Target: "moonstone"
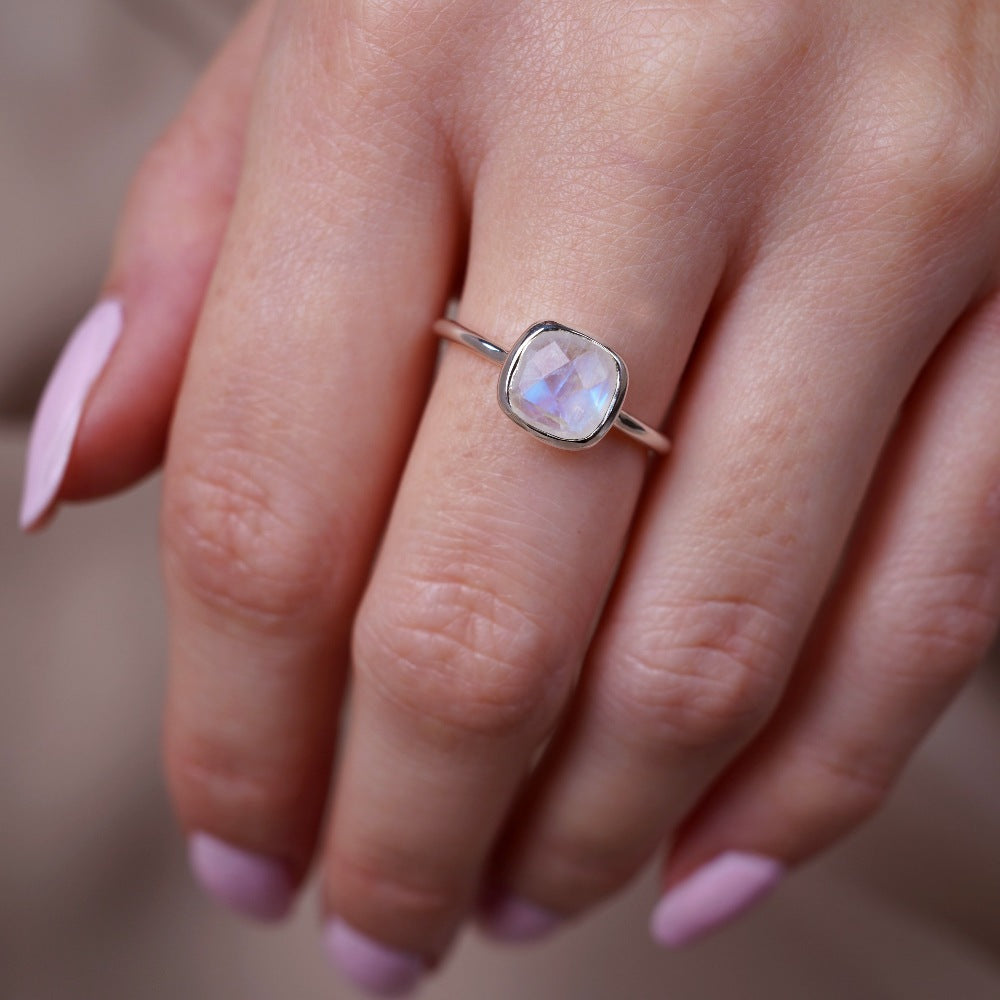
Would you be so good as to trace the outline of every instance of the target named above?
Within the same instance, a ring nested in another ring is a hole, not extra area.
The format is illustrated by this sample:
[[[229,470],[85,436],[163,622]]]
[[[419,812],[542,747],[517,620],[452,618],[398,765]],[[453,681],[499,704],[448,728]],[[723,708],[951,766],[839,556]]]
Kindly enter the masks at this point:
[[[532,337],[523,348],[511,373],[508,390],[510,409],[528,424],[562,440],[579,441],[591,438],[606,420],[615,403],[619,378],[616,357],[601,345],[570,330],[555,329],[542,331]]]

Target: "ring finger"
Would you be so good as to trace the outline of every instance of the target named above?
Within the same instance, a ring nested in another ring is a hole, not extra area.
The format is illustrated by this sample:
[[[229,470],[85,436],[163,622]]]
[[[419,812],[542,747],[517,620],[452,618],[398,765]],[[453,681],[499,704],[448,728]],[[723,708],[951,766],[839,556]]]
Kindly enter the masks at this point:
[[[441,955],[476,891],[480,869],[532,757],[565,703],[623,545],[646,468],[643,449],[616,432],[591,451],[572,453],[547,447],[516,428],[495,406],[497,370],[461,347],[449,345],[404,476],[382,550],[356,621],[352,712],[332,820],[325,881],[331,919],[327,942],[336,962],[367,985],[386,989],[412,979]],[[693,211],[669,213],[664,204],[632,204],[633,217],[622,220],[621,185],[609,177],[605,205],[584,218],[564,201],[571,184],[540,190],[508,164],[479,175],[468,271],[459,320],[505,348],[532,322],[549,316],[605,339],[634,369],[626,409],[653,424],[662,416],[715,286],[722,259],[721,244],[690,223]],[[668,301],[674,304],[670,337],[658,326]],[[669,248],[670,279],[664,283],[661,267]],[[511,190],[536,191],[531,198],[511,199]]]

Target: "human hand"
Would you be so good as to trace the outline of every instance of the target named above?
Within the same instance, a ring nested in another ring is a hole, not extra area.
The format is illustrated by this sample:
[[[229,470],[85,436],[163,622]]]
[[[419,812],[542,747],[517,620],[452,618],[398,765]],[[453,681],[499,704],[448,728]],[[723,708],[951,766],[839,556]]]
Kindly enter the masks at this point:
[[[268,4],[258,8],[137,179],[116,252],[104,307],[76,340],[43,405],[34,436],[24,521],[39,521],[54,499],[101,495],[157,464],[170,419],[162,538],[173,629],[165,748],[171,787],[199,875],[218,895],[259,916],[283,913],[317,853],[338,709],[350,662],[354,688],[322,857],[328,947],[349,973],[375,987],[401,989],[440,959],[471,908],[501,937],[539,934],[610,896],[671,840],[653,935],[677,945],[729,917],[865,818],[989,643],[1000,614],[1000,298],[1000,9],[982,2],[505,3],[501,4],[279,2],[267,41]],[[631,365],[628,411],[654,423],[666,415],[675,453],[652,464],[621,434],[578,454],[545,448],[494,408],[496,369],[451,346],[432,384],[437,342],[428,329],[461,281],[460,321],[507,347],[534,320],[551,317],[599,336]]]

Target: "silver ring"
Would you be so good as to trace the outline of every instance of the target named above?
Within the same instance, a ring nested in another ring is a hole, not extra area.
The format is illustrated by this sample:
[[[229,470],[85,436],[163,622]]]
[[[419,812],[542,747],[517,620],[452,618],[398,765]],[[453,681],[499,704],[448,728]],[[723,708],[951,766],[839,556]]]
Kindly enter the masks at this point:
[[[553,321],[541,321],[529,327],[509,352],[449,318],[440,318],[432,325],[435,333],[471,349],[502,368],[498,382],[498,400],[501,408],[516,424],[555,447],[577,450],[595,445],[613,426],[659,454],[670,451],[670,440],[650,426],[622,411],[628,380],[627,366],[618,354],[586,334]]]

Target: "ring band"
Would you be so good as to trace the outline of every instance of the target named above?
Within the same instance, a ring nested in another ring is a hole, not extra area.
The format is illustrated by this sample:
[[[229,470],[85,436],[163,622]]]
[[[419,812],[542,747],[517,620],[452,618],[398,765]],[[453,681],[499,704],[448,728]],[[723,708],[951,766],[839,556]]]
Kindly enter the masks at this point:
[[[595,445],[613,426],[659,454],[670,451],[669,438],[622,410],[628,379],[627,367],[619,355],[590,336],[550,320],[532,324],[509,352],[451,319],[441,317],[433,325],[434,333],[464,346],[502,367],[498,383],[498,400],[501,408],[513,421],[537,437],[556,447],[577,450]]]

